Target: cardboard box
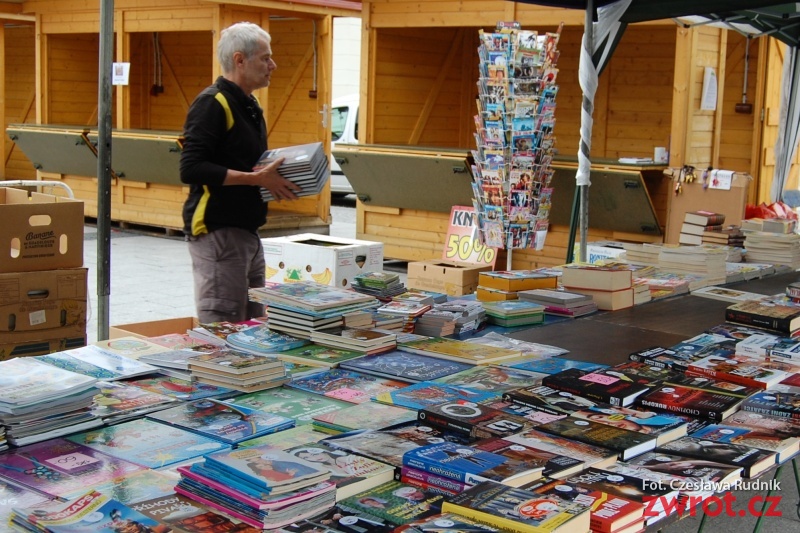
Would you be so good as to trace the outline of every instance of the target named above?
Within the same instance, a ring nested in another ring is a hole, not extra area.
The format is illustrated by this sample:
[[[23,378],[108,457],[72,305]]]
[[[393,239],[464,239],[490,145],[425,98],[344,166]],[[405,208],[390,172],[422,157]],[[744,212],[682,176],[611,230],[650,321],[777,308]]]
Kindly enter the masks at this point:
[[[308,233],[284,237],[268,238],[262,239],[266,264],[266,280],[276,282],[311,281],[345,288],[350,287],[355,276],[362,273],[383,271],[383,243],[341,238]]]
[[[124,324],[109,327],[109,338],[112,339],[131,336],[139,338],[147,338],[176,333],[185,334],[188,330],[198,326],[198,319],[194,317],[179,317],[181,318],[166,319],[154,321]]]
[[[25,355],[48,353],[47,349],[65,349],[61,346],[85,346],[86,334],[87,287],[87,268],[15,273],[0,273],[0,353],[4,354],[25,352]]]
[[[414,288],[444,293],[453,296],[470,294],[476,291],[479,283],[479,272],[493,269],[490,265],[479,265],[446,261],[421,261],[408,263],[407,280],[406,285],[410,288]]]
[[[83,266],[83,242],[84,208],[83,202],[67,198],[10,188],[0,188],[0,239],[0,272],[25,272],[63,268],[76,268]]]
[[[0,361],[6,360],[18,357],[43,355],[85,346],[87,338],[85,334],[67,338],[58,337],[51,339],[32,340],[7,343],[0,342]]]

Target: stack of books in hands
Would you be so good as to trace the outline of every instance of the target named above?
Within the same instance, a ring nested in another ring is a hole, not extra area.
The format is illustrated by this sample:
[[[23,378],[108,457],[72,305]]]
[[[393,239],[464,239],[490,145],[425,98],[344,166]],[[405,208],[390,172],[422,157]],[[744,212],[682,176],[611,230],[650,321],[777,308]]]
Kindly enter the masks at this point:
[[[273,357],[252,354],[231,349],[222,348],[212,353],[195,355],[188,359],[188,367],[194,380],[204,383],[246,392],[250,392],[277,387],[289,381],[283,361]]]
[[[205,456],[205,461],[177,469],[182,478],[175,488],[176,492],[202,504],[221,511],[230,516],[259,529],[274,529],[323,512],[336,504],[336,485],[328,480],[332,473],[322,465],[311,462],[269,445],[259,445],[230,451],[213,453]]]
[[[722,230],[726,214],[699,210],[701,211],[686,212],[684,218],[679,237],[679,243],[689,245],[699,245],[703,243],[703,237],[705,232],[716,232]]]
[[[98,390],[96,386],[97,379],[49,365],[33,358],[16,358],[0,362],[0,422],[6,429],[6,438],[11,444],[20,445],[37,442],[102,425],[102,421],[93,415],[90,409]]]
[[[325,153],[321,142],[312,143],[268,150],[263,153],[254,167],[254,169],[262,168],[280,158],[284,159],[277,171],[284,177],[302,189],[294,194],[301,197],[320,194],[329,176],[328,167],[328,159]],[[275,199],[267,189],[261,188],[261,197],[266,203]]]

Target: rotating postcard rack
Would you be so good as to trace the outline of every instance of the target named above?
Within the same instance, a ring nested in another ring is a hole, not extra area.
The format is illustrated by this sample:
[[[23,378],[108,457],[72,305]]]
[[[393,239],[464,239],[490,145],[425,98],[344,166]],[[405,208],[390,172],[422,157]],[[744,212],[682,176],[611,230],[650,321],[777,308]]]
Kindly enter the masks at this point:
[[[542,249],[547,231],[552,191],[550,184],[553,173],[551,166],[555,139],[553,135],[555,103],[558,88],[556,84],[558,51],[557,46],[561,31],[539,34],[535,31],[520,29],[517,22],[499,24],[493,34],[480,30],[478,95],[478,113],[475,117],[476,126],[473,174],[473,204],[477,215],[479,234],[484,245],[510,250],[515,249]]]

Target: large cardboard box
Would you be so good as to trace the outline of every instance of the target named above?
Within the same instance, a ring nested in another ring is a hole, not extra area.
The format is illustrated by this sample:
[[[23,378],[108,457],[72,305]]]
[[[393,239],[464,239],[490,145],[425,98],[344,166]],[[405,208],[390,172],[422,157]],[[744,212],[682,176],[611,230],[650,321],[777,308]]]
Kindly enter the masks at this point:
[[[25,272],[63,268],[74,268],[83,266],[83,241],[84,207],[83,202],[67,198],[10,188],[0,187],[0,268],[0,272]]]
[[[362,273],[383,271],[383,243],[342,238],[307,233],[291,236],[262,239],[266,264],[266,280],[276,282],[311,281],[346,288],[350,287],[355,276]]]
[[[406,285],[410,288],[414,288],[444,293],[453,296],[471,294],[477,290],[480,272],[492,270],[491,265],[480,265],[441,260],[443,261],[421,261],[408,263],[407,278]]]
[[[198,319],[194,317],[182,317],[176,318],[134,323],[122,324],[109,327],[109,338],[112,339],[131,336],[139,338],[146,338],[159,336],[176,333],[183,334],[189,330],[198,326]]]
[[[85,345],[86,335],[87,288],[87,268],[14,273],[0,273],[0,359],[21,355],[34,355],[62,349]]]

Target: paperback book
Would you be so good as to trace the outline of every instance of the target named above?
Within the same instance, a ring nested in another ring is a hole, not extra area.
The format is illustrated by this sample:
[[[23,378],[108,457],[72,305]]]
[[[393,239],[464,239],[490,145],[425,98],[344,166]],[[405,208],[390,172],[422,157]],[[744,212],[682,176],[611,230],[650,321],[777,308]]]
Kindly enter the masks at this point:
[[[297,389],[284,386],[271,389],[241,395],[226,401],[226,403],[234,403],[239,406],[294,419],[298,426],[312,424],[314,417],[332,413],[354,404]]]
[[[420,446],[417,442],[385,431],[367,430],[357,430],[328,437],[319,442],[334,449],[344,450],[394,466],[399,470],[402,465],[402,458],[404,453]]]
[[[131,385],[126,382],[114,381],[103,381],[97,383],[98,393],[93,400],[92,414],[107,423],[115,423],[132,418],[136,418],[153,411],[171,407],[178,401],[174,398],[163,394],[153,392]]]
[[[578,369],[569,369],[556,374],[545,376],[542,380],[543,385],[590,399],[604,402],[612,405],[625,406],[631,405],[638,396],[650,390],[647,384],[637,383],[624,376],[609,374],[608,369],[604,369],[590,373],[585,372]]]
[[[397,406],[417,411],[426,407],[450,401],[466,401],[476,403],[486,403],[498,399],[500,394],[492,392],[481,391],[427,381],[415,383],[399,389],[377,394],[373,399],[377,402]]]
[[[679,414],[705,418],[712,420],[721,420],[737,410],[743,399],[730,395],[717,393],[670,384],[665,384],[638,398],[637,404],[647,408]]]
[[[182,495],[172,493],[165,496],[137,502],[130,505],[132,509],[153,519],[158,520],[166,526],[171,528],[173,533],[192,533],[201,528],[214,527],[213,531],[217,531],[221,533],[259,533],[263,530],[225,516],[225,515]]]
[[[593,407],[576,411],[571,414],[574,418],[579,418],[655,437],[657,444],[665,443],[688,434],[689,423],[681,417],[657,412],[612,406],[605,404],[599,404]]]
[[[617,451],[621,460],[626,460],[656,448],[657,437],[617,427],[607,425],[588,420],[568,417],[537,426],[537,430],[565,438]]]
[[[123,356],[103,350],[93,344],[70,350],[37,356],[34,358],[50,365],[98,379],[111,380],[126,379],[157,372],[157,367]]]
[[[359,354],[359,358],[352,358],[339,364],[340,368],[391,379],[397,379],[413,383],[438,379],[471,368],[471,365],[398,350],[375,355],[367,355]]]
[[[424,517],[440,513],[444,499],[443,495],[428,492],[401,482],[392,480],[370,489],[341,500],[337,505],[342,510],[357,513],[361,512],[375,516],[389,523],[399,526]]]
[[[578,411],[595,407],[599,403],[580,396],[543,385],[511,390],[503,393],[503,401],[515,402],[552,415],[566,416]]]
[[[511,390],[529,386],[536,383],[547,375],[503,366],[489,365],[483,365],[470,368],[448,376],[436,379],[435,382],[472,390],[501,393]]]
[[[188,361],[189,370],[199,370],[223,376],[257,375],[253,373],[263,373],[267,374],[276,373],[280,374],[285,373],[283,363],[276,358],[252,354],[230,349],[221,349],[211,353],[194,355]]]
[[[800,327],[800,307],[778,304],[764,300],[748,300],[743,302],[736,303],[728,307],[725,312],[725,320],[729,322],[762,328],[787,335],[793,335]]]
[[[418,412],[418,419],[425,424],[461,434],[470,439],[476,439],[492,437],[502,437],[518,433],[532,426],[531,422],[524,418],[474,402],[459,400],[426,406]]]
[[[479,450],[486,451],[519,461],[531,467],[542,466],[542,475],[554,478],[562,478],[582,470],[585,466],[584,462],[579,459],[561,454],[556,454],[514,442],[504,438],[490,438],[477,441],[470,446]]]
[[[694,438],[721,442],[739,444],[777,453],[777,463],[781,463],[794,456],[800,449],[800,438],[796,437],[784,438],[773,433],[761,430],[756,430],[740,427],[728,426],[724,421],[722,425],[710,425],[691,434]]]
[[[126,381],[125,383],[148,391],[172,397],[179,400],[190,401],[205,398],[224,398],[239,394],[239,392],[229,388],[216,386],[197,382],[193,382],[177,378],[166,376],[155,376],[157,377],[142,378]]]
[[[339,366],[342,363],[352,359],[362,357],[363,353],[350,350],[338,349],[320,345],[307,345],[281,352],[276,355],[280,360],[323,367],[332,368]]]
[[[687,372],[708,376],[712,378],[741,384],[748,387],[766,389],[774,387],[793,373],[768,367],[765,364],[746,356],[734,355],[726,358],[711,356],[688,363]]]
[[[226,341],[227,344],[237,350],[262,355],[274,355],[295,348],[309,344],[308,340],[298,338],[285,334],[270,330],[268,324],[261,324],[233,333],[227,336]]]
[[[592,466],[603,467],[616,462],[618,453],[607,448],[549,434],[534,428],[504,438],[508,441],[551,453],[563,455],[583,461],[586,467]]]
[[[703,459],[743,468],[742,477],[747,478],[754,478],[776,463],[776,453],[738,444],[711,441],[691,436],[687,436],[658,447],[655,451],[664,452],[694,459]]]
[[[800,419],[800,394],[782,392],[764,391],[753,395],[745,399],[741,404],[741,410],[751,412],[777,417],[785,418]]]
[[[511,364],[510,367],[533,372],[547,374],[555,374],[565,370],[574,368],[588,372],[599,370],[608,367],[605,364],[574,360],[563,357],[548,357],[542,359],[534,360]]]
[[[408,385],[406,382],[373,376],[357,372],[340,369],[332,369],[293,380],[286,386],[354,403],[363,403],[382,393],[400,389]]]
[[[405,408],[371,402],[361,404],[351,405],[346,408],[314,416],[313,423],[316,429],[329,433],[341,433],[359,429],[380,429],[402,423],[410,422],[417,419],[417,412]]]
[[[475,344],[448,338],[431,338],[429,339],[407,342],[398,344],[398,349],[411,352],[472,364],[491,364],[502,361],[517,359],[521,357],[521,351]]]
[[[195,401],[147,415],[150,419],[167,424],[176,426],[201,435],[229,444],[236,444],[245,440],[289,428],[295,425],[295,420],[283,416],[252,409],[232,403],[225,403],[218,400],[204,399]]]
[[[692,459],[673,454],[666,453],[662,451],[654,451],[643,454],[624,463],[629,467],[676,476],[686,481],[675,487],[684,486],[683,491],[689,491],[692,485],[700,486],[704,484],[708,486],[715,484],[732,487],[741,477],[742,468],[713,461],[709,459]]]

